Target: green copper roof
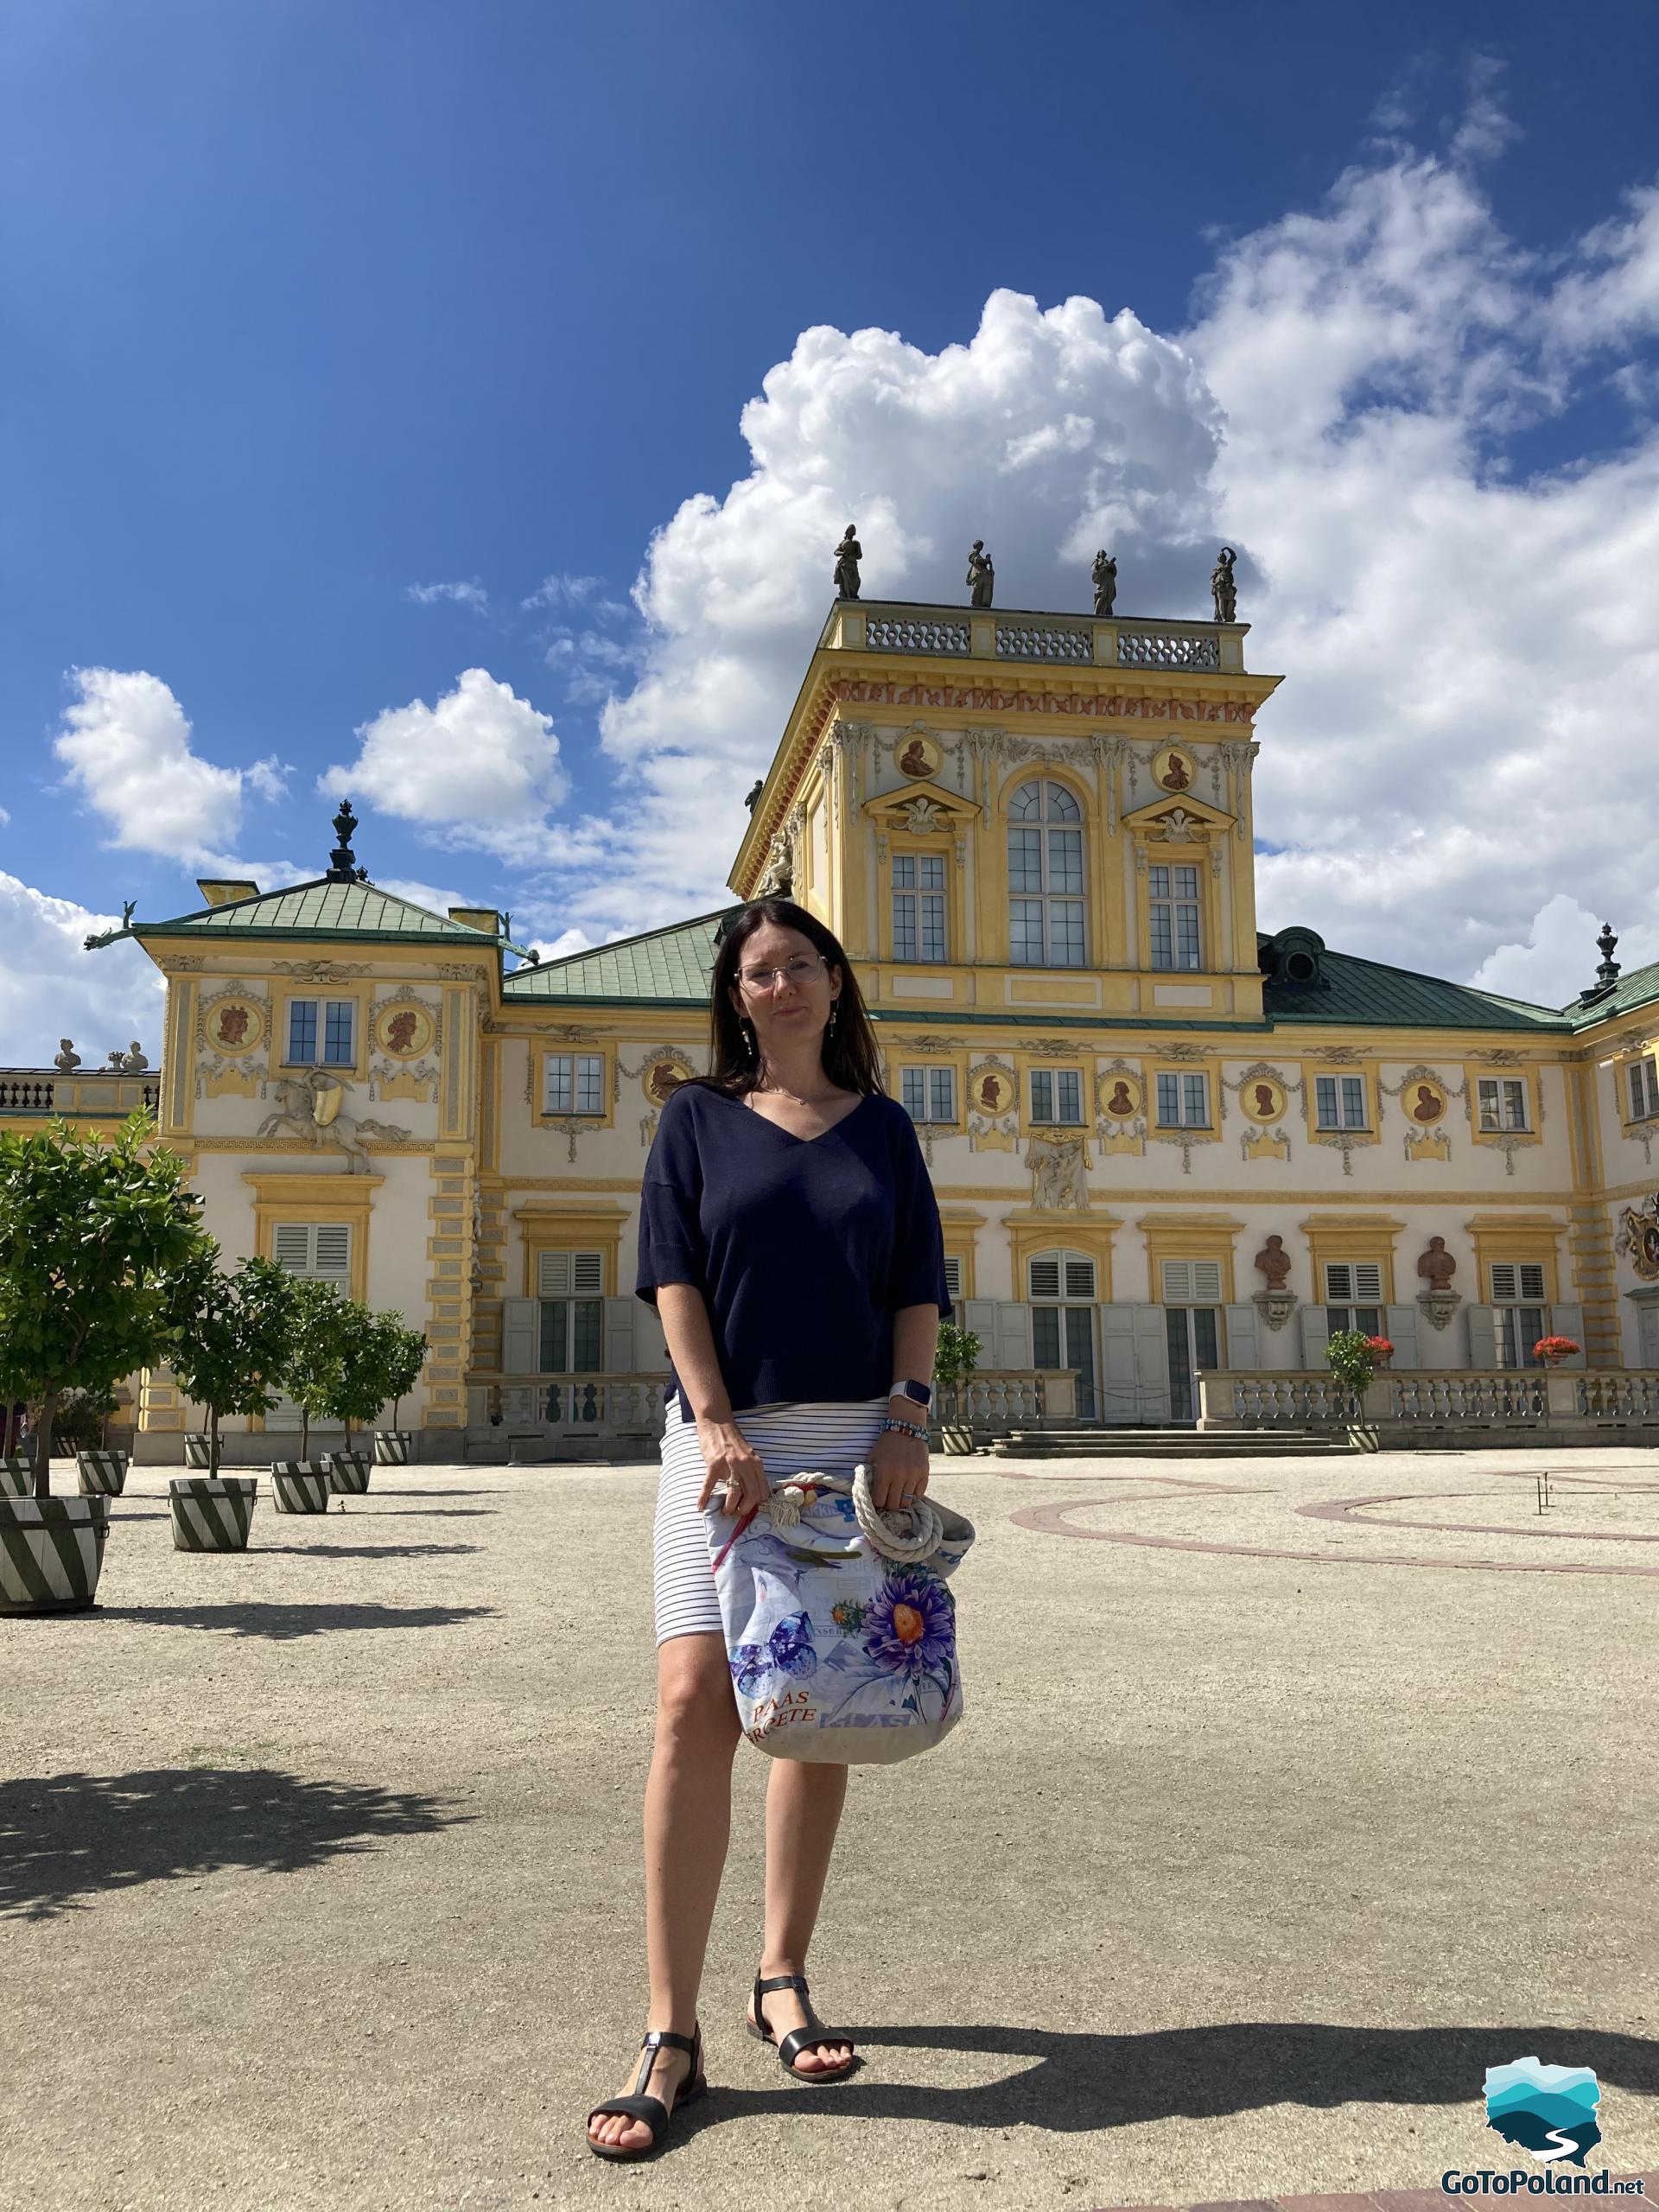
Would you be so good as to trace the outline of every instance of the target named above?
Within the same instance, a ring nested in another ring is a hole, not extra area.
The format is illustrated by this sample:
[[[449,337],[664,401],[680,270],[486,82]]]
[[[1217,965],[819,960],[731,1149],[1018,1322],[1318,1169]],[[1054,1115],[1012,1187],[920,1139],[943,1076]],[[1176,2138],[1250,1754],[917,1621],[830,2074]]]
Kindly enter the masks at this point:
[[[1636,1009],[1659,999],[1659,963],[1652,963],[1620,976],[1608,993],[1587,1005],[1575,1000],[1563,1010],[1563,1016],[1576,1031]]]
[[[509,1001],[541,999],[607,1001],[708,1007],[716,948],[716,931],[724,915],[736,910],[726,908],[660,931],[645,933],[533,968],[518,968],[504,980],[504,997]]]
[[[1274,1024],[1309,1023],[1543,1031],[1560,1031],[1567,1026],[1560,1012],[1361,958],[1326,950],[1320,957],[1320,973],[1329,989],[1295,988],[1269,978],[1264,985],[1264,1009]]]
[[[130,933],[137,938],[221,935],[233,937],[250,934],[359,940],[439,939],[480,948],[499,946],[507,941],[451,919],[366,882],[344,882],[324,879],[161,922],[134,923]]]

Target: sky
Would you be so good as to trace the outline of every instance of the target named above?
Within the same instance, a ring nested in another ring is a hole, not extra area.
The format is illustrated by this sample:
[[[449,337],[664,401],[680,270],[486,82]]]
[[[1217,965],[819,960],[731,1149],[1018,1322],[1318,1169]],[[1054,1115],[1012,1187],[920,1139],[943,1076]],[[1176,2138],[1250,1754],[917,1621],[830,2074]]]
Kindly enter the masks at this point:
[[[249,875],[268,889],[323,872],[339,797],[352,796],[370,876],[432,904],[494,904],[545,954],[663,925],[726,902],[725,874],[833,594],[834,541],[858,521],[866,596],[959,601],[967,543],[986,539],[1003,604],[1085,609],[1094,547],[1117,553],[1122,613],[1201,617],[1216,545],[1236,545],[1248,664],[1286,677],[1259,720],[1256,809],[1261,925],[1310,925],[1338,949],[1556,1005],[1592,979],[1604,918],[1627,966],[1659,958],[1659,18],[1645,0],[1507,6],[1059,0],[855,0],[810,10],[748,0],[17,0],[0,54],[4,496],[0,518],[0,1063],[44,1065],[67,1031],[90,1064],[136,1035],[158,1058],[160,988],[136,945],[80,949],[131,898],[141,922],[194,910],[197,875]]]

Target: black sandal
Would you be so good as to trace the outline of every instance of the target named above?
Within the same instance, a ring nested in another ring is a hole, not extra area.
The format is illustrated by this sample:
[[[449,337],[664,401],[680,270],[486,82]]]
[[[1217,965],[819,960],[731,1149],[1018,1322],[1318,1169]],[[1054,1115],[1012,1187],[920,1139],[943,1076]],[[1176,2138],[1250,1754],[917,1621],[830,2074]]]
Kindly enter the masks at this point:
[[[621,2115],[644,2123],[652,2130],[652,2142],[641,2147],[598,2143],[588,2133],[588,2147],[595,2155],[619,2162],[647,2158],[664,2145],[669,2122],[684,2107],[705,2093],[708,2085],[702,2069],[700,2023],[690,2039],[670,2031],[648,2031],[640,2047],[645,2051],[634,2093],[595,2106],[588,2115],[588,2127],[595,2116]],[[660,2099],[645,2093],[659,2046],[681,2050],[690,2055],[691,2063],[685,2081],[671,2109]]]
[[[844,2043],[852,2047],[852,2037],[846,2032],[825,2029],[810,2003],[807,1979],[801,1975],[787,1975],[762,1980],[758,1974],[753,1987],[753,2009],[759,2024],[745,2019],[749,2034],[779,2050],[781,2064],[793,2080],[804,2083],[830,2082],[844,2079],[857,2064],[856,2052],[841,2067],[806,2073],[797,2069],[792,2061],[802,2050],[822,2044]],[[790,2031],[779,2042],[764,2025],[763,1996],[767,1993],[791,1987],[800,1993],[809,2024],[806,2028]]]

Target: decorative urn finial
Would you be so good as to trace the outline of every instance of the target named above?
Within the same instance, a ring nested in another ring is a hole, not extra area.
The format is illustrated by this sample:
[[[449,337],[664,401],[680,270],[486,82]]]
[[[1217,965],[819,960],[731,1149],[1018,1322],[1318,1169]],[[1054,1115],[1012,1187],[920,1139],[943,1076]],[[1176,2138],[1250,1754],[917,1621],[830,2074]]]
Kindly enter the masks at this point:
[[[359,823],[347,798],[332,820],[338,844],[331,853],[327,880],[349,882],[360,880],[354,854],[351,846],[351,839]]]
[[[1603,958],[1598,970],[1598,981],[1610,984],[1616,981],[1622,966],[1611,957],[1619,940],[1609,924],[1605,921],[1596,942]]]

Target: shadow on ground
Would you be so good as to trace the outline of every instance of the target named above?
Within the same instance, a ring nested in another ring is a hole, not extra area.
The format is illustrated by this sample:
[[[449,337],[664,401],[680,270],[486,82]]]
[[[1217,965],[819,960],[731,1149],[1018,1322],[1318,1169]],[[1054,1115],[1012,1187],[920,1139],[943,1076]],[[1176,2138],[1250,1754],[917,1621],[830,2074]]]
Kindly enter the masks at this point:
[[[74,1908],[89,1894],[231,1869],[278,1873],[312,1868],[335,1855],[365,1851],[391,1838],[431,1833],[470,1818],[428,1796],[301,1777],[278,1770],[154,1769],[113,1777],[74,1773],[0,1783],[0,1918],[49,1919]]]
[[[1116,2036],[981,2025],[888,2026],[854,2031],[866,2062],[846,2081],[804,2100],[785,2085],[765,2093],[717,2086],[683,2115],[686,2134],[774,2110],[786,2099],[791,2114],[810,2108],[843,2119],[922,2120],[982,2131],[1031,2126],[1064,2135],[1141,2125],[1175,2116],[1211,2119],[1283,2106],[1332,2109],[1354,2103],[1457,2107],[1483,2098],[1485,2069],[1529,2052],[1592,2068],[1599,2081],[1647,2097],[1659,2094],[1659,2044],[1580,2025],[1526,2023],[1375,2030],[1339,2024],[1256,2022]],[[963,2089],[882,2082],[887,2045],[906,2051],[901,2070],[912,2075],[927,2070],[908,2054],[936,2051],[1006,2057],[1006,2078]],[[1499,2140],[1474,2120],[1469,2156]]]
[[[251,1544],[250,1555],[280,1554],[322,1559],[416,1559],[474,1554],[482,1548],[472,1543],[417,1542],[404,1545],[334,1545],[325,1541],[313,1544]]]
[[[493,1615],[495,1608],[480,1606],[435,1606],[397,1607],[368,1603],[286,1604],[246,1602],[213,1605],[107,1607],[73,1618],[130,1622],[151,1626],[170,1626],[227,1630],[238,1636],[284,1641],[334,1630],[439,1628]]]

